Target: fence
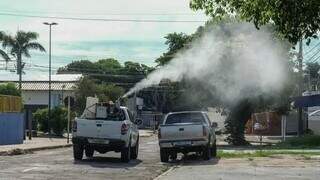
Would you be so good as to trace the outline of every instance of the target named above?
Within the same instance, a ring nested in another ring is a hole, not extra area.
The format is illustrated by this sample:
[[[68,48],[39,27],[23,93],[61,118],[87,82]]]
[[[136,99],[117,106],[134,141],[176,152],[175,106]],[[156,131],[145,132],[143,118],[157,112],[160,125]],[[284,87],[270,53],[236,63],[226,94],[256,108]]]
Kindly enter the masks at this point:
[[[21,112],[22,106],[22,101],[21,97],[13,96],[0,95],[0,113],[7,112]]]
[[[14,96],[10,96],[0,95],[0,145],[16,144],[20,144],[23,143],[24,121],[24,116],[22,112],[21,114],[22,105],[22,101],[20,97]]]

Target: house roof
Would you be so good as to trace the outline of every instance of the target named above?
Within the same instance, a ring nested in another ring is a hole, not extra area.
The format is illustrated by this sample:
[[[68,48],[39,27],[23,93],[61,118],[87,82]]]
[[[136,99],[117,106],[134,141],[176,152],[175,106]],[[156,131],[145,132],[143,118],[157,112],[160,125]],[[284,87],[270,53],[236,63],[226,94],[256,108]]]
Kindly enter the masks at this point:
[[[68,91],[74,90],[74,89],[82,76],[81,74],[58,74],[56,75],[52,75],[51,88],[51,90]],[[22,91],[42,91],[49,90],[49,81],[45,79],[38,78],[38,79],[29,80],[25,81],[27,80],[22,81]],[[1,81],[0,79],[0,84],[11,82],[16,84],[17,88],[19,86],[19,82],[17,81]]]

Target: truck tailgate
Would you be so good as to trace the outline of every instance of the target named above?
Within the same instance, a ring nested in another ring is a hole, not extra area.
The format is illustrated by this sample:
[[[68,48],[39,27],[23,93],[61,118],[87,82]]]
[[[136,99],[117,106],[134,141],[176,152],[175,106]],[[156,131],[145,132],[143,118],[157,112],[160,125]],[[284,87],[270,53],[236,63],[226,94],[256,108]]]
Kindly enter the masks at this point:
[[[118,139],[122,138],[121,137],[121,134],[120,134],[122,122],[116,121],[93,120],[86,119],[77,119],[77,136],[87,137],[98,138]]]
[[[176,141],[183,140],[189,140],[203,138],[203,125],[201,124],[192,124],[194,123],[189,124],[185,123],[187,124],[180,123],[182,124],[166,125],[161,125],[161,140],[168,141],[172,140]]]

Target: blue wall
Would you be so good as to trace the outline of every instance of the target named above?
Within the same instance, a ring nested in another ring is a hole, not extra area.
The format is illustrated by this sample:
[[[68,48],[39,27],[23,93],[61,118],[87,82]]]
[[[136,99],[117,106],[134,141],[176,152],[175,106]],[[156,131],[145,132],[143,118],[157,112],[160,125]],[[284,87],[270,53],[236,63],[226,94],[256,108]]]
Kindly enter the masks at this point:
[[[0,113],[0,145],[19,144],[23,143],[23,134],[24,122],[23,113]]]

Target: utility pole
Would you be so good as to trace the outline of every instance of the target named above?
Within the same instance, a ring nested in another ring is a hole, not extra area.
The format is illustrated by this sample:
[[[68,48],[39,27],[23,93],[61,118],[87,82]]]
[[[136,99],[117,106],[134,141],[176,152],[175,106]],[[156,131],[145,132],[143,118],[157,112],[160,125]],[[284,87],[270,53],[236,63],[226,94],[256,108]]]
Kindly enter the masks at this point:
[[[48,127],[48,132],[50,135],[50,125],[49,127],[51,116],[51,30],[53,25],[57,25],[58,24],[54,22],[48,23],[49,22],[45,22],[42,24],[50,26],[49,27],[49,80],[48,85],[49,83],[48,94],[49,94],[48,97],[48,123],[47,121]]]
[[[303,60],[303,53],[302,40],[300,40],[299,43],[299,50],[297,59],[298,59],[299,77],[299,96],[302,96],[303,90],[303,70],[302,66]],[[298,110],[298,136],[302,136],[303,134],[303,118],[302,107],[299,107]]]

